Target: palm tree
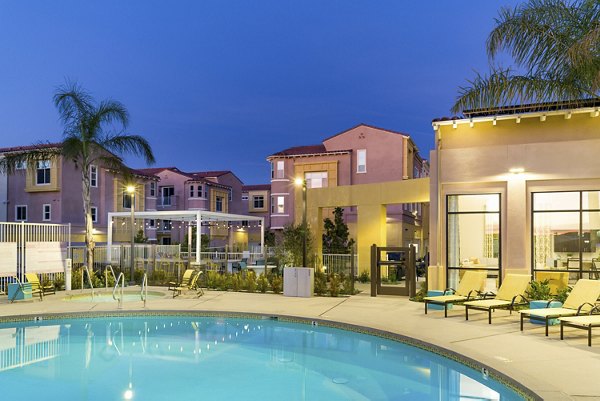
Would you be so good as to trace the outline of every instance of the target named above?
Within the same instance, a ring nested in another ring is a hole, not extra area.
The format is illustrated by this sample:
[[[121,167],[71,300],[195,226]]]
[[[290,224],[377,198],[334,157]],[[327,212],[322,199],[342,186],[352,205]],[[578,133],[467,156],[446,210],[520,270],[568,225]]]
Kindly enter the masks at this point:
[[[600,100],[600,2],[596,0],[530,0],[513,8],[501,8],[494,28],[487,39],[487,52],[492,66],[489,74],[485,75],[478,74],[468,85],[459,89],[459,96],[451,111],[457,113],[466,110],[493,108],[518,104],[557,102],[566,102],[575,107],[584,100]],[[494,64],[502,53],[507,53],[512,57],[516,68],[504,68]]]
[[[66,161],[72,161],[81,172],[83,205],[85,220],[85,236],[87,265],[93,268],[93,254],[94,246],[90,191],[90,166],[97,163],[113,170],[126,174],[128,170],[123,163],[122,155],[129,154],[143,157],[148,164],[154,163],[154,156],[148,141],[143,137],[124,133],[129,121],[128,111],[119,101],[107,100],[96,103],[90,95],[76,83],[68,83],[58,88],[53,98],[64,126],[63,141],[55,146],[47,144],[39,144],[31,150],[9,153],[0,161],[0,169],[10,174],[16,169],[17,165],[23,162],[33,166],[37,161],[61,158]]]

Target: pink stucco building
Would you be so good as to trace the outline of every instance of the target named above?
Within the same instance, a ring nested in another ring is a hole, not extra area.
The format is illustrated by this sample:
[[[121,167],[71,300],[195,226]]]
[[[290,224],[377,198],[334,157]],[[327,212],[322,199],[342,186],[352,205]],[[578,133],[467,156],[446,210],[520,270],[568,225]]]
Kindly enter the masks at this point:
[[[359,125],[326,138],[321,144],[315,145],[292,147],[272,154],[267,159],[271,164],[271,229],[280,230],[289,224],[300,221],[301,216],[295,216],[297,192],[301,190],[295,183],[295,179],[305,180],[307,188],[316,188],[397,181],[429,176],[429,163],[421,157],[415,144],[407,134],[364,124]],[[414,238],[403,234],[406,230],[403,224],[421,225],[422,210],[420,204],[387,205],[388,237],[403,246],[411,242]],[[356,219],[357,207],[345,207],[345,216],[352,233],[352,226]]]

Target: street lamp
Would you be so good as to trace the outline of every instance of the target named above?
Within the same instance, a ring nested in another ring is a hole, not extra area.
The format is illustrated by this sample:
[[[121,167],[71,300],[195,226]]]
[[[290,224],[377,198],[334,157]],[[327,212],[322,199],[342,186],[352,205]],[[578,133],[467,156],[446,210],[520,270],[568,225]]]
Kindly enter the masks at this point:
[[[307,235],[308,237],[307,228],[307,201],[306,203],[307,184],[306,179],[296,178],[295,181],[296,186],[301,187],[302,189],[303,214],[302,218],[303,242],[302,263],[303,267],[307,267],[306,259],[307,253]]]
[[[125,189],[130,196],[130,208],[131,212],[130,217],[131,232],[130,257],[130,277],[129,284],[131,285],[135,284],[134,281],[134,254],[135,232],[134,228],[135,220],[135,185],[130,185]]]

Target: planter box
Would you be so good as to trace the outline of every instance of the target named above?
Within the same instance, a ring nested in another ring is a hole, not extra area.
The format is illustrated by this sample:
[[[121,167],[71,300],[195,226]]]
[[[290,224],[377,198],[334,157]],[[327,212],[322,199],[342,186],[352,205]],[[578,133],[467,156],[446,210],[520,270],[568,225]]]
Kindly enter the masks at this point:
[[[548,301],[539,300],[537,301],[530,301],[530,309],[545,309]],[[544,325],[545,321],[542,319],[538,319],[530,316],[530,323]],[[548,307],[551,308],[557,308],[562,307],[562,303],[557,301],[552,301]],[[549,325],[556,325],[560,323],[558,319],[549,319]]]
[[[427,292],[427,296],[430,297],[445,295],[444,291],[438,290],[428,290]],[[428,304],[428,309],[433,310],[444,310],[444,306],[443,305],[431,304],[432,303]],[[452,309],[453,305],[451,303],[446,306],[448,310]]]

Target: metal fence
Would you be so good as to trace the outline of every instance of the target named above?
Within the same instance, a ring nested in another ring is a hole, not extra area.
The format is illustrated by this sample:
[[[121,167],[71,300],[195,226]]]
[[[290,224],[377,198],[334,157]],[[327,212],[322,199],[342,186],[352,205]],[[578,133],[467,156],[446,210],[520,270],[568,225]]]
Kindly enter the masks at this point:
[[[358,254],[322,254],[320,258],[320,266],[325,274],[342,274],[348,277],[356,277],[358,273]],[[319,255],[316,255],[316,260],[319,260]]]

